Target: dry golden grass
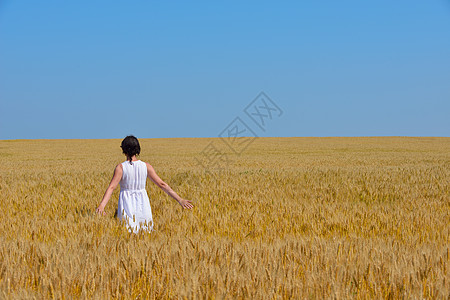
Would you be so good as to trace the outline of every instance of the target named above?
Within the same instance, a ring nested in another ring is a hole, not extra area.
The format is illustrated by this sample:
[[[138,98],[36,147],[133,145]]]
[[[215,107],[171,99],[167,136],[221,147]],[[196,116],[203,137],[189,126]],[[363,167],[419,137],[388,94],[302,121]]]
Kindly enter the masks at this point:
[[[240,157],[227,150],[231,161],[229,168],[223,173],[207,172],[195,163],[195,157],[211,141],[222,146],[219,139],[141,139],[142,160],[150,162],[162,178],[183,197],[196,201],[194,211],[183,211],[178,204],[149,182],[148,187],[156,231],[150,234],[130,235],[113,216],[117,205],[119,187],[106,207],[107,217],[98,217],[94,212],[110,180],[115,165],[125,160],[119,149],[120,140],[34,140],[0,141],[0,298],[255,298],[416,298],[450,299],[449,179],[450,165],[450,138],[374,138],[258,138]]]

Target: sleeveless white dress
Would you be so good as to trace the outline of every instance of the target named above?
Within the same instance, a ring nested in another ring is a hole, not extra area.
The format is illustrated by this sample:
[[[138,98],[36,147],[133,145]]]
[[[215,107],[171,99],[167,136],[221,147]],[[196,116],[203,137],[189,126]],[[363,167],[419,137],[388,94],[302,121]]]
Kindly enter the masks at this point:
[[[153,224],[152,213],[148,195],[145,188],[147,176],[147,167],[145,163],[139,160],[131,163],[127,161],[122,163],[123,173],[120,183],[120,193],[118,203],[117,217],[121,220],[124,220],[129,231],[136,233],[140,230],[151,231],[153,230]]]

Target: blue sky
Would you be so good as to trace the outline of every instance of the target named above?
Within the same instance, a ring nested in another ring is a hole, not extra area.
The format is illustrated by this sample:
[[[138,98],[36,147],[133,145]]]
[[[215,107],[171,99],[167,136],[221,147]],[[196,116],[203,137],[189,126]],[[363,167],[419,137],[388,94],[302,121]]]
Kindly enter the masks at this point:
[[[130,133],[142,138],[179,137],[215,137],[238,115],[258,136],[450,136],[450,1],[397,0],[363,1],[359,0],[329,1],[42,1],[0,0],[0,139],[73,138],[121,138]],[[242,111],[263,90],[283,111],[283,115],[268,122],[266,132],[261,131]]]

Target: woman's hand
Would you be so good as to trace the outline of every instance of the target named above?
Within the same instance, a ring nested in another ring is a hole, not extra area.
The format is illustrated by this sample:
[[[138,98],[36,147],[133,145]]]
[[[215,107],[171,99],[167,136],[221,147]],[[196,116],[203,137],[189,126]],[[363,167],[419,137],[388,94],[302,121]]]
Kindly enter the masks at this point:
[[[99,206],[96,210],[96,213],[100,215],[106,215],[106,212],[104,211],[104,207]]]
[[[184,209],[189,209],[193,208],[192,201],[190,200],[185,199],[181,198],[178,202]]]

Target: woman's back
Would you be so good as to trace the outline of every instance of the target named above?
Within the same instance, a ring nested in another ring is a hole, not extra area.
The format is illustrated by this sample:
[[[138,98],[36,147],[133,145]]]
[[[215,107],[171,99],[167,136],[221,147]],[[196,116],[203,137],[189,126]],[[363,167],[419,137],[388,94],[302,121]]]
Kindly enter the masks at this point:
[[[117,215],[119,219],[126,220],[129,230],[136,232],[141,229],[149,231],[153,229],[153,223],[151,207],[149,202],[149,198],[145,189],[147,174],[147,167],[145,162],[140,161],[126,161],[122,163],[123,172],[121,181],[120,182],[120,190]]]
[[[147,167],[145,162],[139,160],[137,161],[133,161],[131,164],[129,160],[122,163],[123,172],[122,177],[120,184],[121,191],[124,190],[140,190],[145,189],[146,182],[147,176]]]

